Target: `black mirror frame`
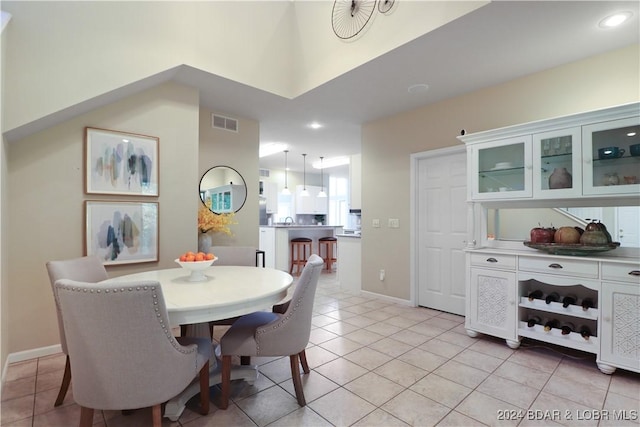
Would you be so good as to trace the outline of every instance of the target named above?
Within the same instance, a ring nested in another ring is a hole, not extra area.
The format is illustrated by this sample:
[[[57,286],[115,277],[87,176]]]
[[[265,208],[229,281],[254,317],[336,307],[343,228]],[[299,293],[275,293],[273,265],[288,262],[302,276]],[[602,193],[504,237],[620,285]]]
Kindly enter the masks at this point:
[[[242,208],[246,202],[248,195],[248,190],[246,182],[244,178],[235,168],[225,165],[217,165],[212,167],[205,171],[201,177],[199,184],[199,194],[201,202],[206,206],[204,198],[204,191],[202,191],[202,182],[207,173],[217,168],[224,168],[229,169],[236,173],[240,178],[245,189],[245,194],[244,199],[241,204],[237,209],[233,211],[235,213],[242,209]],[[217,212],[210,208],[211,213],[212,212],[217,215],[225,214],[225,212]]]

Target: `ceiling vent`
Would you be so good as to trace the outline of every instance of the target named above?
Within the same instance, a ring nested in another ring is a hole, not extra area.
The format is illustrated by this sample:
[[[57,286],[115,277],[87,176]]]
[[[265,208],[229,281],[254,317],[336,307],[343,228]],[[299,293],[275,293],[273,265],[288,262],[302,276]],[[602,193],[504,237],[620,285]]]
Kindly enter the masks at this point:
[[[212,127],[214,128],[226,130],[236,132],[238,132],[238,121],[235,119],[215,114],[212,114]]]
[[[269,177],[270,175],[270,170],[266,169],[260,169],[259,172],[259,176],[262,177]]]

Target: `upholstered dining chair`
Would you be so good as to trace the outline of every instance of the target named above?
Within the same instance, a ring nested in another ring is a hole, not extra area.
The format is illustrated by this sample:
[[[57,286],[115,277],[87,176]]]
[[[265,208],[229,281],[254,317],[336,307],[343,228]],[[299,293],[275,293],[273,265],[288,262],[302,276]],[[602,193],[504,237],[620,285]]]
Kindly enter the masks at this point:
[[[230,377],[232,356],[289,356],[293,383],[299,406],[306,406],[300,374],[300,359],[299,354],[304,351],[309,341],[313,304],[318,281],[324,262],[318,255],[312,254],[304,268],[291,298],[284,313],[261,311],[242,316],[230,327],[220,340],[220,346],[222,361],[221,381],[222,393],[220,408],[227,409],[230,396]],[[303,367],[305,373],[309,373],[305,356]]]
[[[207,338],[173,337],[161,287],[156,281],[147,281],[98,284],[61,279],[55,282],[55,296],[61,309],[69,354],[72,361],[72,382],[75,401],[81,406],[80,427],[92,426],[94,410],[125,410],[152,407],[153,427],[161,427],[161,404],[181,393],[195,378],[199,378],[200,392],[200,412],[205,416],[209,410],[209,360],[212,354],[212,344]]]
[[[60,279],[67,279],[95,283],[109,278],[106,270],[100,259],[94,256],[86,256],[82,257],[64,260],[50,261],[46,263],[46,266],[51,284],[52,292],[54,291],[54,283]],[[71,374],[70,361],[62,318],[60,310],[56,299],[56,308],[59,333],[62,351],[66,356],[65,367],[62,381],[54,406],[58,406],[62,404],[66,396],[71,379]]]

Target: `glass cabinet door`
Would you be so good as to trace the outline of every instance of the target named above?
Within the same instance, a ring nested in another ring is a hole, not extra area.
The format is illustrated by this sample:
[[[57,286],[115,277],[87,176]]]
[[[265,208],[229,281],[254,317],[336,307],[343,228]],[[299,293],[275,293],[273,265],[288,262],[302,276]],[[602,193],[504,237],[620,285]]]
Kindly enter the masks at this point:
[[[583,149],[584,153],[583,190],[586,195],[640,193],[640,117],[629,118],[599,123],[583,127]]]
[[[495,141],[477,145],[472,152],[472,165],[473,169],[472,180],[472,195],[474,199],[497,199],[527,197],[531,197],[532,193],[531,186],[531,135]]]
[[[577,196],[581,195],[582,191],[581,166],[581,135],[579,126],[574,128],[548,132],[533,135],[533,187],[534,197],[543,198],[553,198]]]

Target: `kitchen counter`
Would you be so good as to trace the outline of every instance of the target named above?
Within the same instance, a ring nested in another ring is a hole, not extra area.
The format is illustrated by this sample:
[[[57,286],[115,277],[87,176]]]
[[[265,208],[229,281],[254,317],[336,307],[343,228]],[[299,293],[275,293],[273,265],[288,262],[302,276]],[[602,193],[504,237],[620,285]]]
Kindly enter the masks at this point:
[[[351,233],[349,234],[337,234],[338,257],[337,268],[337,279],[343,289],[356,292],[361,291],[361,235]]]

